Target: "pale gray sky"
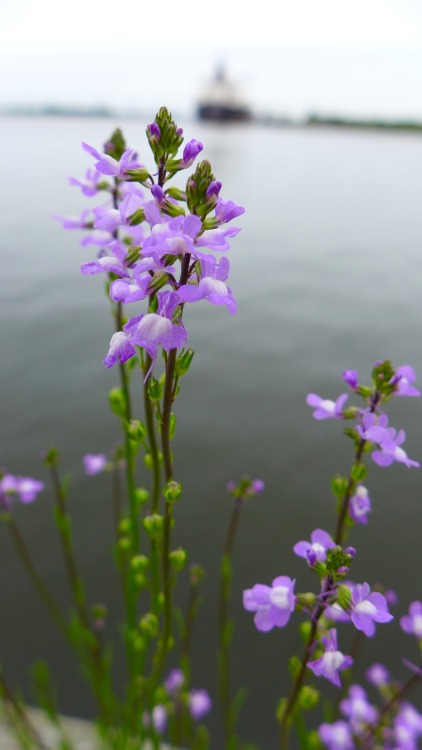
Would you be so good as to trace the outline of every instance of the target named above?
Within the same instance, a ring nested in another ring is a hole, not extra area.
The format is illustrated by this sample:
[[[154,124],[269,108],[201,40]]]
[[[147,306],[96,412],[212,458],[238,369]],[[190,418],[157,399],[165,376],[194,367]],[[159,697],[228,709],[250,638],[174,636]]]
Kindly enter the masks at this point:
[[[300,116],[310,110],[353,115],[422,118],[422,0],[260,0],[252,3],[246,0],[180,1],[112,0],[0,0],[0,105],[25,103],[102,104],[152,111],[163,104],[177,112],[190,112],[202,87],[219,61],[225,61],[230,75],[257,109]]]

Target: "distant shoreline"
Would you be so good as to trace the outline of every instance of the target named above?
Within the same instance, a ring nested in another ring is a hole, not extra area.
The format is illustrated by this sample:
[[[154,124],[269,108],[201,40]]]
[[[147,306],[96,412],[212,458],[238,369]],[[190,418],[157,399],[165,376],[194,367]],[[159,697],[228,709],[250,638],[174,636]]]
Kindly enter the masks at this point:
[[[422,122],[403,119],[394,120],[350,118],[338,116],[327,116],[312,114],[302,119],[295,119],[285,116],[259,114],[253,116],[241,125],[256,124],[272,127],[287,128],[312,128],[327,127],[343,129],[407,132],[422,133]],[[131,110],[114,110],[105,106],[99,106],[87,109],[82,107],[64,107],[56,105],[46,105],[39,107],[26,106],[6,107],[0,107],[0,116],[9,117],[52,117],[56,118],[67,117],[75,118],[130,119],[145,119],[145,114],[139,111]],[[237,122],[232,122],[221,121],[222,124],[237,124]],[[220,124],[215,120],[210,120],[209,123]]]

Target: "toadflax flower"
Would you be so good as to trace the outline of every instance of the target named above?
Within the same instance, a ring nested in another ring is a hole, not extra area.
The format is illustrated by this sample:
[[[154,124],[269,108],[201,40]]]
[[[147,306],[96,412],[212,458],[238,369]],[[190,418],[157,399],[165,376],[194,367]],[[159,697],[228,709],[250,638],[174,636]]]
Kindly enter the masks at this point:
[[[405,633],[415,635],[417,638],[422,640],[422,602],[418,601],[413,601],[409,607],[409,614],[400,618],[400,626]]]
[[[385,623],[390,621],[395,618],[388,612],[386,598],[378,592],[372,592],[368,583],[354,584],[352,588],[351,611],[351,619],[356,628],[364,632],[366,636],[371,637],[375,634],[375,623]]]
[[[256,612],[254,619],[257,629],[263,632],[269,631],[274,627],[282,627],[286,625],[295,607],[296,598],[293,592],[296,581],[284,576],[280,576],[273,580],[272,587],[261,584],[257,584],[251,589],[243,591],[243,605],[246,610]]]
[[[135,169],[142,166],[133,161],[134,151],[133,149],[127,149],[123,154],[120,160],[118,161],[109,155],[101,154],[94,148],[88,144],[82,142],[82,149],[92,156],[97,160],[95,164],[97,171],[104,175],[122,178],[126,177],[126,172],[127,168]]]
[[[10,510],[10,499],[15,496],[24,504],[30,503],[36,499],[37,494],[43,490],[45,486],[43,482],[27,477],[16,476],[8,473],[5,473],[0,480],[0,503],[6,510]]]
[[[108,462],[107,458],[105,454],[87,454],[82,458],[86,475],[95,475],[100,473],[104,471],[106,467]]]
[[[194,720],[199,721],[212,709],[212,702],[210,697],[206,690],[202,689],[193,689],[189,695],[188,702],[190,714]]]
[[[301,541],[294,545],[293,550],[295,554],[307,560],[309,565],[312,566],[317,562],[324,562],[326,558],[327,549],[335,547],[335,543],[327,532],[321,529],[316,529],[311,534],[311,542]]]
[[[375,663],[366,671],[365,676],[369,683],[376,687],[380,688],[385,686],[389,683],[390,679],[390,675],[388,671],[384,665],[380,663]]]
[[[354,750],[355,746],[351,733],[349,725],[344,720],[340,720],[332,724],[324,723],[319,727],[318,732],[320,738],[324,745],[330,750]]]
[[[358,734],[363,729],[363,725],[368,724],[372,724],[376,722],[378,715],[376,708],[369,703],[365,690],[360,685],[353,685],[349,688],[348,697],[341,701],[340,706],[341,713],[348,719],[353,730]]]
[[[349,512],[352,519],[357,523],[366,524],[367,522],[367,515],[371,510],[371,503],[367,488],[360,484],[356,488],[354,493],[350,499],[349,504]]]
[[[334,628],[328,631],[327,636],[322,636],[322,642],[325,648],[323,655],[316,660],[308,662],[307,666],[318,676],[323,676],[337,686],[341,686],[340,678],[338,672],[347,668],[352,665],[353,661],[352,657],[346,656],[338,650],[337,641],[337,632]]]
[[[323,399],[316,394],[310,393],[306,398],[306,403],[315,409],[313,416],[316,419],[320,420],[330,418],[336,418],[340,419],[344,417],[342,412],[343,406],[348,397],[348,394],[342,394],[335,402],[331,400]]]
[[[391,381],[396,387],[394,391],[394,395],[399,396],[421,396],[420,391],[412,385],[416,378],[415,372],[411,366],[407,365],[403,365],[398,368],[397,369],[395,374]]]
[[[207,299],[210,303],[218,305],[226,305],[230,314],[235,314],[236,310],[236,302],[229,287],[224,283],[228,276],[230,267],[228,259],[224,256],[217,265],[216,259],[212,256],[200,259],[202,273],[200,281],[196,284],[189,283],[178,288],[178,293],[182,302],[192,302],[203,299]]]

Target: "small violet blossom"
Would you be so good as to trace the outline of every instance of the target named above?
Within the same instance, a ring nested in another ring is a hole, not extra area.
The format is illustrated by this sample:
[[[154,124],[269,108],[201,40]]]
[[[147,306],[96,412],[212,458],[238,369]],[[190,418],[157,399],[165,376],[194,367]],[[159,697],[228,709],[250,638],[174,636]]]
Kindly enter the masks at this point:
[[[203,144],[195,139],[193,139],[185,145],[183,152],[182,162],[185,169],[191,166],[199,153],[203,150]]]
[[[362,424],[357,426],[357,431],[362,439],[375,443],[379,446],[379,449],[374,451],[371,455],[374,462],[381,466],[389,466],[395,461],[403,463],[408,467],[419,467],[419,463],[409,458],[404,450],[400,447],[405,440],[406,435],[403,429],[398,431],[393,428],[388,426],[388,417],[384,413],[378,416],[373,413],[364,413],[362,417]]]
[[[173,312],[180,303],[180,299],[177,292],[158,292],[158,304],[157,313],[142,314],[130,319],[128,323],[124,325],[123,330],[129,340],[130,344],[144,347],[154,362],[157,354],[157,349],[160,344],[165,351],[183,346],[187,339],[187,333],[182,322],[173,324],[172,319]]]
[[[320,739],[329,750],[354,750],[355,747],[349,726],[345,721],[340,720],[332,724],[324,723],[319,727],[318,731]]]
[[[215,208],[215,216],[217,220],[219,226],[224,223],[227,223],[238,216],[243,214],[245,212],[245,208],[237,204],[233,201],[223,201],[222,199],[218,198]]]
[[[165,688],[170,695],[175,695],[180,689],[184,683],[184,676],[182,670],[176,668],[171,670],[166,679],[164,684]]]
[[[189,284],[179,287],[178,292],[181,301],[186,302],[192,302],[203,299],[207,299],[210,303],[218,305],[226,305],[230,314],[235,314],[236,310],[236,302],[229,287],[228,288],[224,282],[228,277],[230,266],[228,259],[223,256],[217,266],[216,259],[212,256],[202,258],[201,263],[202,276],[198,284]]]
[[[335,402],[331,400],[325,400],[316,394],[310,393],[306,398],[306,403],[315,409],[313,416],[315,419],[320,420],[330,418],[335,418],[339,419],[343,418],[343,411],[342,413],[343,406],[348,397],[348,394],[342,394]]]
[[[422,601],[413,601],[409,607],[409,614],[400,618],[400,626],[405,633],[413,635],[422,640]]]
[[[150,720],[150,716],[146,711],[143,715],[143,723],[145,727],[149,727],[151,723],[155,731],[159,734],[163,734],[166,729],[167,725],[168,716],[166,708],[162,704],[157,704],[152,710]]]
[[[0,480],[0,503],[6,510],[10,510],[10,498],[16,495],[21,503],[26,504],[32,502],[36,499],[37,494],[43,490],[45,486],[43,482],[27,477],[16,476],[11,474],[6,473]]]
[[[95,195],[98,191],[98,185],[100,181],[101,177],[100,173],[95,169],[88,169],[86,173],[85,179],[78,179],[73,177],[69,177],[68,181],[70,185],[80,187],[83,194],[89,197]]]
[[[321,529],[316,529],[311,534],[311,542],[301,541],[294,545],[293,550],[295,554],[307,560],[309,565],[312,566],[317,562],[323,562],[326,560],[327,550],[336,546],[335,543],[327,532]]]
[[[354,493],[349,502],[349,512],[351,517],[356,523],[367,524],[367,515],[371,510],[371,501],[367,489],[362,485],[358,485]]]
[[[95,475],[103,472],[106,468],[108,462],[107,458],[105,454],[86,454],[83,458],[83,462],[86,475]]]
[[[343,380],[347,383],[345,384],[349,385],[352,390],[356,390],[358,385],[358,371],[354,370],[347,370],[343,372]]]
[[[296,598],[293,593],[295,581],[285,576],[280,576],[273,580],[272,587],[261,584],[257,584],[251,589],[243,591],[243,605],[246,610],[256,612],[254,619],[255,624],[258,630],[265,632],[272,630],[273,627],[284,627],[287,623],[295,607]]]
[[[212,702],[210,697],[204,689],[193,689],[189,695],[188,702],[190,714],[194,720],[199,721],[212,709]]]
[[[340,678],[338,672],[347,668],[353,664],[353,660],[351,656],[346,656],[338,650],[337,641],[337,633],[335,629],[328,630],[327,636],[322,636],[322,642],[325,648],[323,655],[314,661],[308,662],[307,666],[313,671],[316,676],[323,676],[335,685],[339,687],[341,686]]]
[[[404,365],[399,367],[391,381],[392,384],[397,385],[393,395],[400,396],[421,396],[420,391],[411,384],[416,380],[416,374],[412,367],[408,365]]]
[[[378,592],[371,592],[368,582],[362,584],[354,584],[352,588],[351,611],[351,619],[356,628],[364,632],[367,637],[372,637],[375,633],[375,623],[385,623],[390,621],[395,618],[388,612],[386,598]]]
[[[376,687],[380,688],[385,686],[389,683],[390,679],[390,674],[384,665],[380,663],[375,663],[366,671],[365,676],[369,683]]]
[[[138,168],[141,166],[133,161],[134,151],[133,149],[127,149],[123,154],[120,160],[118,161],[109,155],[101,154],[94,148],[86,143],[82,142],[82,149],[92,156],[97,160],[95,164],[97,171],[104,175],[108,175],[122,179],[126,176],[126,170],[128,167],[132,169]]]
[[[340,706],[341,713],[348,719],[353,730],[357,733],[362,729],[362,725],[375,723],[377,719],[378,715],[376,708],[369,703],[367,697],[365,690],[360,685],[353,685],[349,688],[348,697],[341,701]]]
[[[108,353],[106,357],[103,361],[107,368],[113,367],[116,363],[123,363],[134,355],[136,351],[130,342],[130,339],[128,335],[122,331],[114,333],[111,339]]]

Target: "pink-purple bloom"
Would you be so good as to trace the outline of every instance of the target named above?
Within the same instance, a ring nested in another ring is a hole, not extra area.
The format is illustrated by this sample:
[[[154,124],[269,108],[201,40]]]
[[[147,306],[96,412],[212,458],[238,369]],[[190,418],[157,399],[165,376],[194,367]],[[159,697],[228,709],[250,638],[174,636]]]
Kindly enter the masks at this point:
[[[313,671],[316,676],[323,676],[335,685],[339,687],[341,686],[340,678],[338,673],[352,665],[353,661],[352,657],[346,656],[338,650],[337,641],[337,631],[334,629],[330,629],[327,634],[321,638],[325,650],[321,657],[313,661],[308,662],[307,666]]]
[[[199,721],[212,709],[212,702],[210,697],[206,690],[202,689],[193,689],[189,695],[188,702],[190,714],[194,720]]]
[[[321,529],[316,529],[311,534],[311,541],[301,541],[295,544],[293,548],[295,554],[307,560],[308,564],[312,567],[317,562],[324,562],[326,559],[328,549],[335,547],[335,543],[327,532]]]
[[[357,734],[361,733],[364,726],[376,722],[378,715],[376,708],[369,703],[365,690],[360,685],[353,685],[349,688],[348,697],[341,701],[340,706],[341,713],[349,720],[350,725]]]
[[[12,497],[17,497],[20,502],[24,504],[30,503],[34,501],[39,493],[43,490],[45,486],[43,482],[27,477],[18,476],[7,473],[0,478],[0,502],[6,510],[10,510],[10,501]]]
[[[116,177],[123,179],[127,176],[126,170],[139,168],[141,166],[134,161],[134,149],[127,149],[123,154],[120,160],[115,159],[109,155],[101,154],[94,148],[88,144],[82,142],[82,149],[95,158],[96,160],[95,167],[100,174]]]
[[[113,367],[116,363],[123,363],[133,356],[136,352],[130,341],[130,339],[128,335],[122,331],[114,333],[111,339],[108,353],[106,357],[103,361],[107,368]]]
[[[410,365],[401,365],[397,370],[391,382],[396,385],[394,395],[399,396],[421,396],[420,392],[416,387],[412,386],[416,379],[416,373]]]
[[[318,731],[320,739],[328,750],[354,750],[355,746],[349,725],[344,720],[340,720],[331,724],[328,723],[324,723],[320,726]]]
[[[263,584],[255,584],[252,589],[245,590],[243,593],[243,605],[246,610],[256,612],[254,619],[255,624],[258,630],[265,632],[269,631],[274,627],[284,627],[288,622],[295,607],[296,598],[293,592],[294,591],[295,581],[285,576],[280,576],[273,580],[271,587]]]
[[[371,502],[367,488],[360,484],[356,488],[349,502],[349,512],[351,517],[356,523],[367,524],[367,516],[370,511],[371,513]]]
[[[310,393],[306,399],[306,403],[315,409],[313,417],[318,420],[331,418],[343,419],[343,407],[348,397],[348,394],[341,394],[335,402],[334,401],[322,398],[316,394]]]
[[[353,584],[352,588],[351,611],[351,619],[356,628],[364,632],[367,637],[372,637],[375,633],[375,623],[385,623],[390,621],[395,618],[388,612],[386,598],[378,592],[372,592],[368,583],[361,584]]]
[[[178,292],[181,301],[186,302],[194,302],[202,299],[206,299],[213,304],[226,306],[230,314],[235,314],[236,310],[236,302],[229,287],[224,283],[228,276],[230,267],[228,259],[224,256],[217,265],[216,259],[212,256],[202,257],[200,262],[202,273],[199,283],[190,283],[179,287]]]
[[[191,139],[184,147],[182,160],[184,168],[187,168],[191,166],[199,153],[203,150],[203,144],[195,139]]]
[[[351,390],[356,390],[358,385],[358,371],[354,370],[347,370],[343,372],[343,380],[353,389]]]
[[[413,635],[422,640],[422,601],[413,601],[409,607],[409,613],[400,619],[400,626],[405,633]]]
[[[390,679],[390,674],[384,665],[380,663],[374,663],[366,672],[366,678],[369,683],[378,688],[383,687],[389,683]]]
[[[83,458],[83,462],[86,475],[95,475],[101,473],[106,469],[108,461],[106,454],[86,454]]]

